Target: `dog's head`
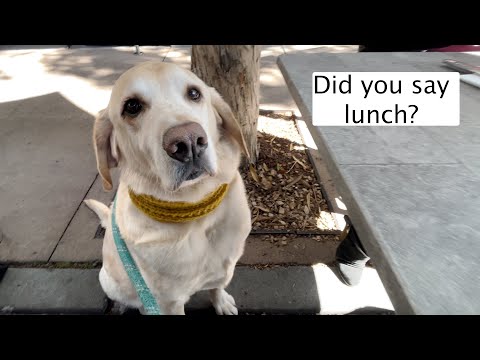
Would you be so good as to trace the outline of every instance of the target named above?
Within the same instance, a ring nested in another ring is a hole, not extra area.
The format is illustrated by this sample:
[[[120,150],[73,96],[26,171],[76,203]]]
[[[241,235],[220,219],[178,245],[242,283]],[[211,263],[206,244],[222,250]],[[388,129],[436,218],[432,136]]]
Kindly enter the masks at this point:
[[[97,115],[94,127],[94,145],[97,161],[98,170],[103,180],[103,185],[106,190],[112,190],[112,182],[109,168],[120,165],[151,179],[155,179],[164,190],[171,191],[197,183],[210,176],[216,176],[222,167],[219,162],[224,161],[238,163],[241,149],[248,157],[248,151],[240,128],[229,106],[221,97],[216,90],[208,86],[193,73],[173,64],[158,62],[147,62],[132,68],[124,73],[115,83],[108,107]]]

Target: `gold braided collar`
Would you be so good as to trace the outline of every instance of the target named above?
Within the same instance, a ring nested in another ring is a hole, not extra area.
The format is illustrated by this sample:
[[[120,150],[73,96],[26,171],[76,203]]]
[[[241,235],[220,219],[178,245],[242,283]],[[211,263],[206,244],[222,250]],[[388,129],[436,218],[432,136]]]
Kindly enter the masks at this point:
[[[195,203],[162,201],[152,196],[144,194],[136,194],[132,189],[128,189],[131,200],[136,207],[151,218],[157,221],[161,222],[178,223],[191,221],[207,215],[218,207],[228,191],[229,184],[222,184],[219,188],[208,195],[203,199]]]

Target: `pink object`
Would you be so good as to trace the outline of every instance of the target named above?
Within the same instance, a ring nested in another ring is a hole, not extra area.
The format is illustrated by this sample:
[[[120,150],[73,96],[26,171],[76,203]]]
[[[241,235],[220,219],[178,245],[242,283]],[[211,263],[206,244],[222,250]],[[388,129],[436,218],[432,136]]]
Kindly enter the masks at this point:
[[[480,51],[480,45],[451,45],[449,46],[440,48],[436,48],[427,50],[429,52],[469,52]]]

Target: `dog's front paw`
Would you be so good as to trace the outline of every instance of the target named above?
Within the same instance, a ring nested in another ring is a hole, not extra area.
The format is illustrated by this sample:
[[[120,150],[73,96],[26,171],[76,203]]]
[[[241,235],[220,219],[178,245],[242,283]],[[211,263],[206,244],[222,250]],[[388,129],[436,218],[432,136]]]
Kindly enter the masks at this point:
[[[220,315],[238,315],[238,310],[235,304],[234,298],[223,289],[215,289],[210,291],[211,300],[217,314]]]

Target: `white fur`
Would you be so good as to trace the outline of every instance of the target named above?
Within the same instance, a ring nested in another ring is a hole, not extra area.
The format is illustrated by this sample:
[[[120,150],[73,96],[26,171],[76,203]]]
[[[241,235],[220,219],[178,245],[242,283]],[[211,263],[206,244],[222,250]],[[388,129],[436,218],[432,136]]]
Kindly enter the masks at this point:
[[[237,314],[234,300],[224,289],[230,282],[237,262],[243,252],[245,240],[251,229],[250,215],[243,182],[238,171],[240,156],[240,145],[227,134],[223,134],[217,129],[223,124],[215,106],[220,100],[214,89],[208,87],[192,73],[171,64],[159,63],[145,63],[128,71],[119,78],[115,84],[107,111],[102,114],[109,119],[97,119],[98,122],[110,121],[114,126],[110,133],[95,134],[98,142],[100,135],[110,137],[111,154],[122,170],[117,195],[117,221],[121,234],[142,274],[163,312],[167,314],[184,314],[184,305],[195,292],[209,289],[213,305],[218,314]],[[208,137],[209,144],[206,155],[214,174],[186,182],[177,191],[172,191],[172,162],[162,147],[162,136],[169,128],[187,121],[195,121],[202,125]],[[128,187],[139,193],[146,193],[166,201],[183,201],[194,202],[202,199],[223,183],[230,183],[230,188],[220,206],[207,216],[197,220],[184,223],[164,223],[153,220],[138,210],[131,201],[128,194]],[[111,228],[111,209],[95,200],[84,201],[97,214],[106,230],[103,246],[103,264],[100,274],[100,282],[104,291],[111,299],[132,307],[141,308],[141,304],[119,258],[113,239]],[[130,123],[121,117],[122,101],[133,93],[142,97],[148,104],[148,109]],[[191,103],[185,99],[185,90],[190,83],[200,88],[203,99],[201,103]],[[98,129],[109,128],[95,124]],[[221,106],[228,106],[222,101]]]

